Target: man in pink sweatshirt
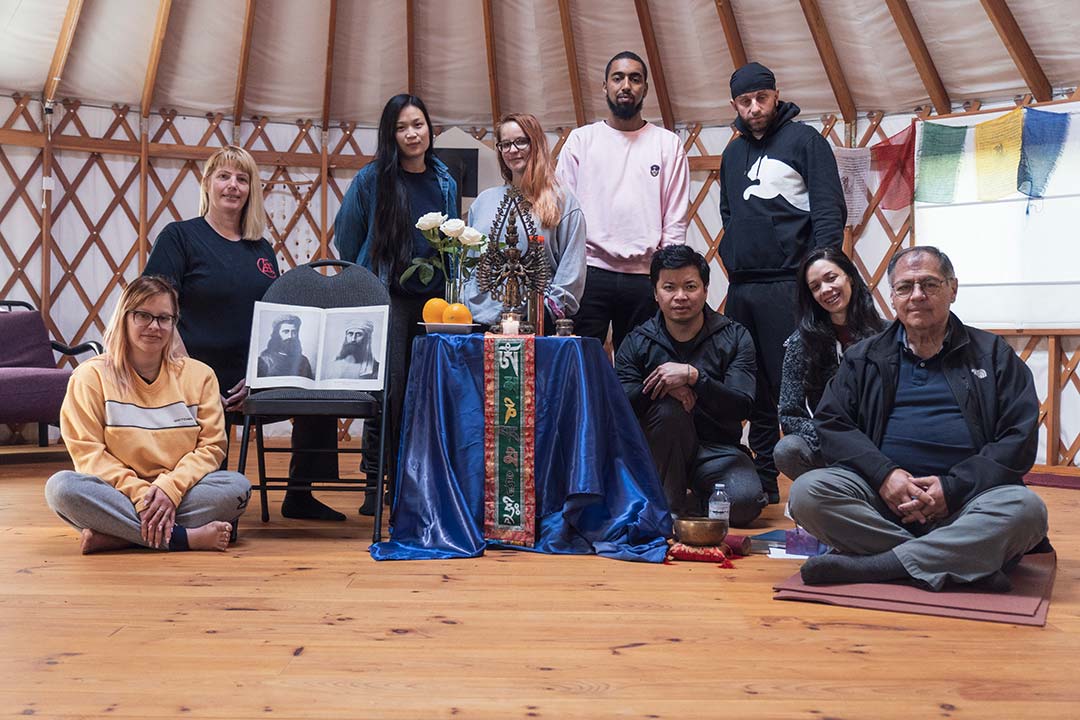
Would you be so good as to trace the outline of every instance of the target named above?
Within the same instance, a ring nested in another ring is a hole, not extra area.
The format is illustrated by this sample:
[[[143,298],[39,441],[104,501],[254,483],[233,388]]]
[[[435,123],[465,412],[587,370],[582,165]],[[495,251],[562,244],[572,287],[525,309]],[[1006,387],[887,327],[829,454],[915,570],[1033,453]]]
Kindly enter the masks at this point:
[[[609,109],[608,118],[574,130],[567,139],[558,157],[557,179],[577,197],[586,219],[587,276],[584,294],[574,320],[577,333],[604,341],[611,325],[613,346],[616,352],[628,332],[658,312],[649,276],[652,254],[662,246],[685,243],[689,190],[689,167],[679,136],[642,119],[641,109],[648,90],[646,63],[636,54],[626,50],[615,55],[607,64],[603,88]]]

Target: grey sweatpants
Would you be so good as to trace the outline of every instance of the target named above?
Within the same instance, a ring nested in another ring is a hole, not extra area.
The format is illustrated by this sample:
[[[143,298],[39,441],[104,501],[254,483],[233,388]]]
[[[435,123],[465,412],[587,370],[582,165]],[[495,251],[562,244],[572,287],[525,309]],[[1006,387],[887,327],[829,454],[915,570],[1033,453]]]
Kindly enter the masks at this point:
[[[96,476],[69,471],[60,471],[48,479],[45,489],[46,499],[51,509],[63,520],[77,529],[89,529],[129,541],[134,544],[149,547],[140,535],[140,519],[131,500],[125,495]],[[176,510],[175,524],[187,529],[199,527],[213,521],[235,522],[247,507],[251,492],[251,483],[244,475],[229,471],[216,471],[207,474],[185,494]]]
[[[901,525],[878,494],[857,473],[834,467],[814,470],[803,475],[792,486],[789,503],[791,513],[796,522],[816,537],[842,553],[854,555],[871,555],[893,550],[911,576],[940,591],[947,581],[969,583],[990,575],[1037,545],[1047,534],[1047,510],[1040,497],[1023,485],[998,486],[977,496],[944,520],[937,523]]]

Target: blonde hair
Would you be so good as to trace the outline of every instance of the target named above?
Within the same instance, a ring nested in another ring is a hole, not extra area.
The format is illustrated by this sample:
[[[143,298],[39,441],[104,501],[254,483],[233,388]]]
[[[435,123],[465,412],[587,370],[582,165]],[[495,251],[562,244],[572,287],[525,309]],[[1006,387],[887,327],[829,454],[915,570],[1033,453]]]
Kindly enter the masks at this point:
[[[558,184],[555,177],[555,168],[550,153],[546,137],[536,117],[527,113],[510,113],[501,119],[495,129],[496,142],[501,142],[501,131],[504,124],[510,122],[518,124],[530,142],[531,151],[527,160],[520,189],[525,198],[532,204],[532,212],[543,227],[555,228],[561,219],[561,210],[559,202]],[[501,152],[498,152],[498,162],[502,176],[507,183],[511,182],[512,172],[505,163]]]
[[[241,238],[248,240],[257,240],[262,238],[266,227],[266,217],[262,185],[257,164],[249,152],[241,147],[230,145],[221,148],[213,153],[206,161],[200,187],[199,216],[205,216],[209,209],[209,199],[208,186],[214,172],[223,166],[232,166],[249,175],[249,191],[248,198],[241,212]]]
[[[173,308],[173,313],[178,320],[178,295],[170,281],[160,276],[140,276],[128,285],[122,293],[104,334],[106,372],[112,381],[125,393],[129,391],[134,380],[135,372],[130,361],[126,319],[129,313],[151,298],[162,294],[169,295]],[[163,360],[171,367],[179,367],[186,354],[175,321],[170,341],[163,354]]]

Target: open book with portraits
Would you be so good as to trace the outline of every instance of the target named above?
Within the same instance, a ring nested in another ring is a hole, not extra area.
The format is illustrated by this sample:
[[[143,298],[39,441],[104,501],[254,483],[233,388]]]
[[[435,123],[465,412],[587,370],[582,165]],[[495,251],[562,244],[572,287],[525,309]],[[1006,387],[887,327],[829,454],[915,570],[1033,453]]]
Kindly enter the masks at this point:
[[[246,377],[248,386],[254,389],[284,387],[373,391],[383,389],[386,370],[384,360],[388,333],[389,306],[373,306],[325,309],[315,307],[256,302],[254,311]]]

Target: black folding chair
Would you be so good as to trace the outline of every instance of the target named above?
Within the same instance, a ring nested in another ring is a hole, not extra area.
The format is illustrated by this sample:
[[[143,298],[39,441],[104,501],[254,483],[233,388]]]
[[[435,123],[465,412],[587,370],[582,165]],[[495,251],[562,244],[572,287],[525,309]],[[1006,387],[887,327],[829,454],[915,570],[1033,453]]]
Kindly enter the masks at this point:
[[[390,404],[390,371],[387,363],[389,343],[387,349],[378,360],[383,368],[384,383],[382,390],[370,392],[347,390],[311,390],[300,388],[278,388],[252,391],[243,405],[243,432],[238,471],[244,474],[251,431],[254,424],[257,452],[262,520],[268,522],[267,492],[271,490],[376,491],[373,542],[380,542],[383,507],[386,484],[385,442]],[[298,484],[285,477],[267,477],[265,463],[265,453],[322,453],[345,454],[368,453],[371,449],[336,448],[331,449],[265,448],[262,426],[265,422],[298,416],[317,416],[360,419],[381,424],[376,477],[357,480],[334,478],[304,478],[304,484]],[[339,260],[322,260],[298,267],[281,275],[268,289],[262,299],[266,302],[322,308],[360,307],[390,304],[387,288],[376,276],[363,267]],[[343,269],[335,275],[323,276],[316,268],[337,265]]]

